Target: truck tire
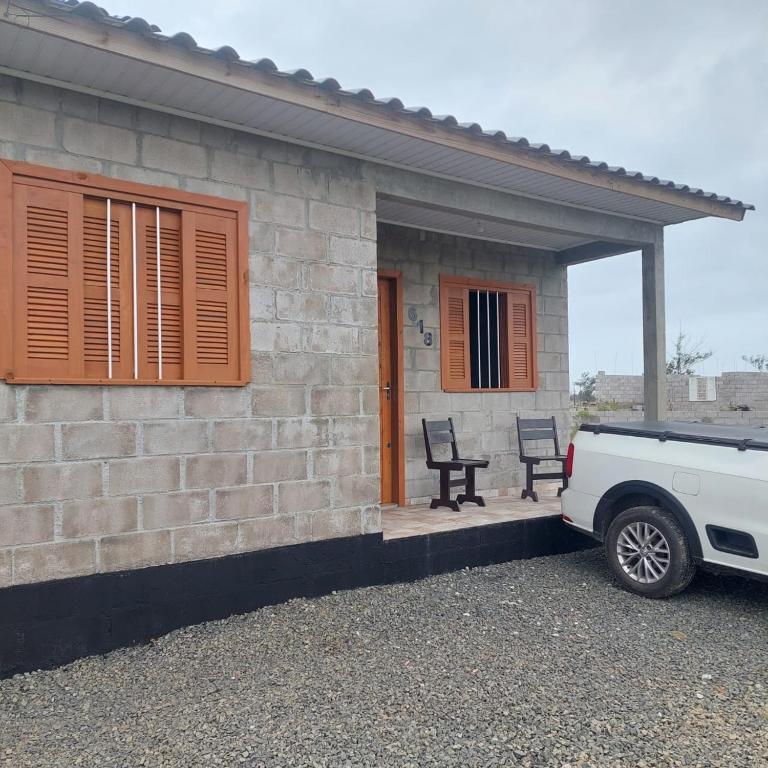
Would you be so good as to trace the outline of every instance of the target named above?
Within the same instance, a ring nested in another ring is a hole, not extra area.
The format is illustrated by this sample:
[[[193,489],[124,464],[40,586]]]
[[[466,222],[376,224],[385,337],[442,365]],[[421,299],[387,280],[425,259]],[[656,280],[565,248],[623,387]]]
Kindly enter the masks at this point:
[[[649,598],[665,598],[680,592],[685,589],[693,578],[696,568],[690,553],[686,537],[679,523],[673,515],[660,507],[652,506],[637,506],[621,512],[610,524],[605,540],[606,555],[612,571],[626,589]]]

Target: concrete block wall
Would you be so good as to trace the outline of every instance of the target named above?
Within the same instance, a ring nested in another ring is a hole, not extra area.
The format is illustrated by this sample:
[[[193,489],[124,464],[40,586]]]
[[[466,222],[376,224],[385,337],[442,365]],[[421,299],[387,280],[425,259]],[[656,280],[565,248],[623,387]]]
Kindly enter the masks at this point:
[[[598,371],[596,375],[595,397],[598,402],[613,402],[631,404],[643,404],[643,375],[608,375],[603,371]]]
[[[689,401],[689,375],[667,375],[669,409],[675,413],[689,412],[704,415],[712,413],[732,411],[736,406],[746,405],[753,411],[768,410],[768,372],[724,372],[715,378],[716,396],[715,401]],[[600,402],[614,402],[624,404],[643,404],[643,375],[608,375],[603,371],[598,371],[596,385],[596,399]]]
[[[550,257],[523,248],[379,224],[379,268],[402,270],[404,278],[404,299],[406,450],[406,494],[410,501],[422,501],[438,493],[438,473],[426,469],[421,418],[440,419],[452,416],[459,435],[459,451],[471,457],[487,457],[491,463],[489,469],[477,474],[478,487],[487,495],[505,495],[523,482],[524,472],[519,462],[514,416],[535,417],[556,416],[562,441],[566,441],[570,427],[566,269],[556,265]],[[536,392],[444,393],[440,381],[439,274],[455,274],[483,279],[535,284],[536,288],[538,344],[539,388]],[[432,333],[434,343],[427,347],[417,325],[422,319],[424,331]],[[408,308],[416,309],[417,322],[408,319]]]
[[[718,389],[718,402],[723,402],[728,408],[737,405],[747,405],[754,410],[768,410],[768,372],[723,372],[716,382]]]
[[[7,77],[0,77],[0,158],[20,160],[248,201],[250,205],[250,288],[252,384],[244,388],[10,386],[0,382],[0,586],[210,557],[303,541],[380,531],[379,507],[376,312],[376,247],[375,190],[352,160]]]

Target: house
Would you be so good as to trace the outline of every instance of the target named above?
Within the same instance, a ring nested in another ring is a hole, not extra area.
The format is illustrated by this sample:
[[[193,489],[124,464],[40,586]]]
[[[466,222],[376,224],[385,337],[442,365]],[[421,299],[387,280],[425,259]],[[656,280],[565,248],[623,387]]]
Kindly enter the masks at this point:
[[[489,458],[492,466],[477,477],[486,496],[502,495],[520,483],[513,417],[553,416],[567,428],[568,395],[567,265],[642,250],[645,406],[648,417],[661,417],[665,407],[664,226],[709,216],[740,220],[751,205],[626,170],[444,117],[300,71],[280,72],[270,60],[243,61],[231,47],[204,50],[185,32],[167,36],[141,18],[113,18],[89,1],[16,0],[0,20],[0,668],[11,672],[142,639],[172,627],[287,597],[381,578],[381,505],[421,500],[434,494],[436,479],[424,466],[421,417],[454,416],[463,448]]]

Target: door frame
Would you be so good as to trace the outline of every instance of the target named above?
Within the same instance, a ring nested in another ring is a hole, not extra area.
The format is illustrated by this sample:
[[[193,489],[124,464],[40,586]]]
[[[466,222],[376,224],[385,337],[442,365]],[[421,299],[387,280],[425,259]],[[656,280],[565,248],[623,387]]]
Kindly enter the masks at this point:
[[[397,436],[395,441],[397,457],[396,461],[397,481],[397,504],[403,507],[406,503],[405,488],[405,429],[404,406],[405,398],[404,375],[404,300],[403,277],[402,270],[378,269],[377,277],[393,281],[395,289],[393,293],[394,297],[395,330],[393,337],[396,346],[395,362],[397,367],[396,378],[397,383],[396,414],[396,430]]]

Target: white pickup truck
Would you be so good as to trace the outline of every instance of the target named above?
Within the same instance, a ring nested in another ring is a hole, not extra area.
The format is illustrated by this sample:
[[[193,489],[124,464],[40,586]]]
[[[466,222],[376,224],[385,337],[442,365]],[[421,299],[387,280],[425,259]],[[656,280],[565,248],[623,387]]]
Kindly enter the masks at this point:
[[[688,586],[698,565],[722,569],[735,569],[747,576],[768,578],[768,429],[670,421],[581,425],[568,449],[566,468],[568,487],[562,494],[562,512],[565,523],[603,542],[610,567],[625,587],[644,596],[657,598],[671,596]]]

